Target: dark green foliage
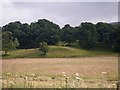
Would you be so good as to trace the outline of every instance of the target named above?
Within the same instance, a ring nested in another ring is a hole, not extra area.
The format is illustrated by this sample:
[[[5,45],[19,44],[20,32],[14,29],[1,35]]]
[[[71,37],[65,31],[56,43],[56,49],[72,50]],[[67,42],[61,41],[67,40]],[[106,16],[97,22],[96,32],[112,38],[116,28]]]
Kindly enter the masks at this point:
[[[41,20],[36,21],[38,22],[34,22],[29,25],[27,23],[23,24],[21,24],[21,23],[17,21],[17,22],[10,23],[7,25],[3,26],[3,31],[11,31],[13,34],[14,39],[15,37],[19,39],[17,40],[21,43],[20,44],[19,48],[35,48],[39,47],[39,42],[41,42],[46,41],[48,44],[53,45],[57,43],[59,39],[60,27],[52,22],[49,21],[45,19],[41,19]]]
[[[105,48],[117,51],[120,51],[120,47],[119,49],[120,43],[120,31],[118,28],[118,27],[117,23],[107,24],[109,23],[98,22],[97,24],[87,23],[89,22],[83,23],[82,22],[80,26],[71,27],[69,24],[66,24],[61,30],[59,26],[59,25],[56,24],[48,20],[44,19],[40,19],[36,22],[32,22],[30,25],[26,23],[22,24],[22,23],[18,21],[14,22],[10,22],[10,23],[2,27],[2,30],[3,32],[8,31],[12,32],[13,41],[15,40],[16,42],[15,38],[17,38],[19,43],[20,44],[18,48],[23,48],[21,49],[28,48],[37,48],[39,47],[39,43],[43,42],[47,42],[49,46],[50,45],[57,45],[61,42],[64,42],[66,46],[76,46],[78,47],[78,42],[79,43],[79,46],[84,48],[87,49],[91,50],[96,48],[97,47],[101,48]],[[77,40],[78,41],[77,44],[77,45],[75,45]]]
[[[6,31],[2,33],[2,50],[5,51],[5,55],[7,55],[8,50],[12,50],[17,49],[15,48],[19,46],[19,43],[16,37],[14,41],[12,35],[12,33],[10,31]]]
[[[39,50],[40,50],[42,55],[46,55],[46,54],[48,51],[48,47],[47,42],[42,42],[44,43],[40,43]]]
[[[99,45],[102,45],[99,47],[104,48],[106,48],[111,49],[116,51],[120,51],[118,50],[119,48],[119,43],[120,37],[119,39],[120,33],[120,29],[119,31],[118,25],[114,24],[116,25],[112,24],[109,24],[100,22],[96,24],[96,26],[98,34],[98,39]]]
[[[79,37],[80,46],[81,45],[86,48],[90,50],[92,50],[94,48],[97,41],[97,34],[96,29],[94,25],[95,24],[89,23],[85,22],[87,23],[81,23],[81,26],[79,32],[80,36]]]
[[[67,24],[62,28],[61,33],[61,40],[67,42],[65,43],[69,43],[67,45],[71,46],[73,42],[75,42],[77,38],[76,35],[77,35],[76,30],[73,26],[72,28],[69,24]]]

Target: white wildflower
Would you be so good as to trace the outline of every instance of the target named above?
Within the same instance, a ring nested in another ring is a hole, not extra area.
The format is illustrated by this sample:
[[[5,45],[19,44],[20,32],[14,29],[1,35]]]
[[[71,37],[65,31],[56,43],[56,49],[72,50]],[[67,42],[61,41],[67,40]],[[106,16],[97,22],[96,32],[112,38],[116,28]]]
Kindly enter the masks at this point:
[[[66,77],[65,73],[63,76]]]
[[[31,73],[31,76],[35,76],[34,72],[32,75]]]
[[[65,77],[68,76],[64,73],[66,72],[62,72],[63,76]]]
[[[15,82],[11,81],[10,80],[9,85],[14,85],[14,83]]]
[[[116,87],[116,84],[112,84],[112,87]]]
[[[65,72],[62,72],[62,74],[65,74]]]
[[[108,73],[106,72],[100,72],[105,75]]]
[[[77,76],[79,76],[79,74],[77,73],[74,74]]]
[[[9,72],[7,73],[8,77],[11,73]]]
[[[82,78],[76,77],[77,80],[84,80]]]

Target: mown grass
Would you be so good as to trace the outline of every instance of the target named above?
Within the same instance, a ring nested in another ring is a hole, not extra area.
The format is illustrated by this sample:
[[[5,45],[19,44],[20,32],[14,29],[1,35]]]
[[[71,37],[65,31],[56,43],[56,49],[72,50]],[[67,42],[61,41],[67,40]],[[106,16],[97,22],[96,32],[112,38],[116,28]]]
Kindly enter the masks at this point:
[[[104,50],[99,49],[101,50],[93,50],[91,51],[83,49],[74,48],[70,47],[56,46],[49,46],[49,53],[48,51],[47,55],[41,55],[41,54],[38,48],[34,49],[21,49],[13,51],[10,51],[8,55],[9,56],[5,56],[1,57],[4,59],[15,58],[64,58],[79,57],[85,57],[100,56],[112,56],[110,55],[115,56],[117,56],[117,53],[113,52],[114,51]]]

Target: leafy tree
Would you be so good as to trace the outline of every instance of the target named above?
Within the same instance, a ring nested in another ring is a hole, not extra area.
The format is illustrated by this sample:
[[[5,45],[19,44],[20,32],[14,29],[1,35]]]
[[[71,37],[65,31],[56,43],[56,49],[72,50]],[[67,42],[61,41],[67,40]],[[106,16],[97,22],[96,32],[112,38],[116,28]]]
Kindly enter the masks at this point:
[[[114,37],[110,40],[113,42],[113,49],[118,52],[120,52],[120,23],[116,23],[114,24],[113,25],[114,33],[111,34],[114,34],[110,36]]]
[[[44,41],[48,43],[48,45],[56,45],[60,42],[64,42],[65,44],[63,45],[76,46],[75,44],[77,43],[77,45],[80,44],[79,46],[82,46],[90,50],[94,48],[96,46],[100,48],[106,48],[118,51],[120,44],[119,46],[120,39],[119,35],[120,31],[118,28],[118,23],[107,23],[99,22],[95,25],[91,23],[85,22],[87,23],[81,23],[81,25],[79,26],[72,27],[68,24],[66,24],[61,30],[59,26],[59,25],[56,24],[46,19],[40,19],[36,22],[32,22],[30,25],[26,23],[23,24],[19,21],[11,22],[2,27],[0,27],[1,31],[6,32],[6,31],[10,31],[12,34],[13,40],[12,38],[13,43],[15,41],[15,42],[19,41],[20,44],[18,48],[38,48],[40,43],[44,42]],[[17,40],[15,40],[15,38],[19,39]]]
[[[19,47],[20,43],[19,45],[19,42],[17,38],[15,38],[14,43],[14,47],[15,49]]]
[[[42,55],[46,55],[46,54],[48,51],[48,47],[47,42],[42,42],[44,43],[40,43],[39,50],[40,50]]]
[[[69,46],[70,45],[74,42],[76,41],[76,30],[73,26],[72,28],[69,24],[66,24],[62,29],[61,34],[62,32],[61,37],[62,41],[66,42],[66,44],[67,42]]]
[[[21,24],[22,23],[18,21],[12,22],[11,22],[8,24],[2,27],[2,30],[5,31],[9,31],[13,33],[12,36],[13,38],[17,38],[20,44],[19,48],[35,48],[39,47],[39,43],[37,42],[41,42],[45,41],[49,43],[48,44],[56,45],[54,44],[58,43],[59,38],[60,39],[59,37],[60,27],[56,24],[45,19],[40,19],[36,22],[32,22],[29,26],[27,23]]]
[[[87,23],[81,23],[80,32],[79,31],[80,36],[79,40],[81,45],[86,48],[90,50],[94,48],[97,41],[97,34],[96,29],[94,25],[95,24],[89,23],[85,22]]]
[[[112,25],[108,24],[109,23],[98,22],[96,25],[98,35],[98,39],[99,45],[102,45],[102,49],[104,47],[105,48],[109,48],[110,49],[111,47],[111,50],[114,46],[114,42],[115,44],[114,40],[115,42],[116,36],[117,34],[115,29],[114,29]]]
[[[9,31],[5,31],[7,32],[3,32],[2,35],[2,48],[4,52],[5,50],[5,55],[9,54],[8,53],[8,50],[12,50],[17,49],[15,48],[19,46],[19,41],[18,43],[17,39],[13,40],[12,33]]]

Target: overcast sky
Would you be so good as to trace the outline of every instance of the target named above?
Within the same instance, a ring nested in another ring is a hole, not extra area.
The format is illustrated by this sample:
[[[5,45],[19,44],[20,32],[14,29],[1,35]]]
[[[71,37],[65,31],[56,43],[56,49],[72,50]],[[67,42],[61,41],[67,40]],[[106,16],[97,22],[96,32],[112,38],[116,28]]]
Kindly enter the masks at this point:
[[[103,22],[114,22],[118,21],[118,3],[116,2],[8,2],[3,4],[2,5],[2,18],[1,16],[2,21],[0,21],[0,26],[2,26],[9,23],[9,22],[18,21],[18,20],[23,23],[30,23],[38,20],[39,19],[44,19],[44,18],[54,22],[62,27],[66,24],[70,24],[72,26],[80,25],[81,22],[90,22],[94,23],[102,21]]]

